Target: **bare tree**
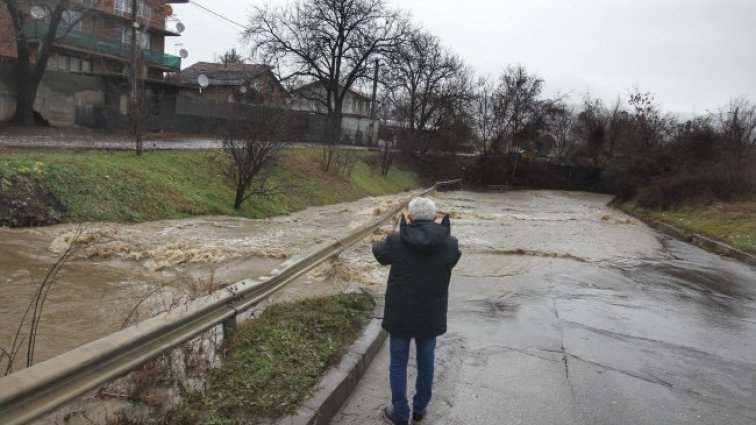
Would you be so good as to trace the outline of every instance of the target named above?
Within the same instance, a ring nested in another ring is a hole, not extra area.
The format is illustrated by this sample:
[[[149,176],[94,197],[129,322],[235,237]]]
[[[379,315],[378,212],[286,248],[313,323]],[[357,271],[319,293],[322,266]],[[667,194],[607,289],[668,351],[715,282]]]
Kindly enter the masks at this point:
[[[655,102],[653,94],[649,92],[642,92],[637,88],[629,94],[628,103],[631,108],[631,119],[633,126],[631,134],[632,140],[628,141],[640,148],[646,149],[659,145],[664,142],[665,137],[668,133],[672,119],[667,116],[663,115],[660,109]]]
[[[417,155],[424,155],[433,146],[439,130],[448,121],[463,114],[468,108],[474,96],[471,71],[458,56],[442,46],[439,38],[421,30],[414,30],[409,36],[408,41],[404,43],[390,56],[388,70],[384,77],[392,102],[395,119],[405,124],[408,131],[407,139],[403,148]]]
[[[567,105],[563,104],[556,105],[555,112],[551,117],[549,124],[549,128],[554,136],[556,151],[556,156],[562,158],[565,154],[569,146],[573,144],[574,140],[574,127],[576,119],[574,107]]]
[[[481,77],[476,86],[476,93],[473,102],[473,115],[475,118],[475,128],[484,155],[487,153],[495,131],[495,120],[493,114],[493,98],[494,86],[492,81],[487,77]]]
[[[313,89],[305,92],[308,99],[318,103],[328,116],[325,135],[327,145],[335,145],[340,140],[343,105],[346,95],[359,80],[369,78],[367,66],[371,60],[387,55],[402,42],[407,25],[407,19],[397,11],[388,9],[384,0],[303,0],[278,8],[256,8],[250,19],[250,27],[245,34],[251,46],[253,54],[258,56],[266,63],[273,64],[283,82],[310,82]],[[325,162],[330,167],[330,160]]]
[[[492,141],[499,149],[513,147],[521,149],[526,148],[527,143],[535,138],[541,130],[545,128],[547,114],[551,112],[551,103],[540,98],[544,80],[530,73],[521,65],[507,67],[502,74],[492,97],[492,103],[495,135]]]
[[[753,152],[756,145],[756,106],[743,97],[739,97],[730,101],[727,107],[721,109],[715,114],[711,114],[716,130],[720,132],[736,156],[741,159],[748,159]]]
[[[13,26],[12,30],[15,37],[16,53],[17,59],[15,63],[16,89],[17,97],[15,114],[13,120],[16,124],[29,126],[35,125],[34,106],[38,88],[44,74],[56,40],[68,34],[79,22],[93,13],[100,0],[87,1],[83,0],[51,0],[47,2],[42,2],[36,7],[41,7],[44,12],[44,22],[32,27],[29,18],[31,17],[30,10],[34,3],[21,0],[1,0],[7,10]],[[32,28],[38,32],[34,34],[30,33]],[[36,50],[32,47],[34,43],[38,44]]]
[[[244,201],[251,196],[269,193],[272,189],[266,186],[268,173],[286,145],[287,129],[287,114],[285,110],[264,107],[252,108],[240,104],[235,119],[229,126],[223,142],[223,147],[228,159],[227,177],[235,187],[234,209],[239,209]]]
[[[583,148],[583,154],[589,158],[591,163],[595,167],[599,167],[607,160],[607,152],[608,115],[606,108],[601,100],[597,98],[591,98],[590,95],[585,95],[583,102],[583,111],[579,113],[576,120],[574,129],[582,144]]]

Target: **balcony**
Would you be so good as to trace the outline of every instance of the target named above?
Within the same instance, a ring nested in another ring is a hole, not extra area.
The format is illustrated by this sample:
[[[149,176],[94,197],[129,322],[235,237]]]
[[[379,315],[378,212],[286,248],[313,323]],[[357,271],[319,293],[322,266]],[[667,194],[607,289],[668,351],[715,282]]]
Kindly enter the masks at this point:
[[[127,61],[130,54],[130,46],[115,40],[72,31],[56,38],[54,44],[59,47],[117,59]],[[153,50],[140,49],[144,59],[148,66],[156,67],[169,72],[179,72],[181,67],[181,58],[176,56]],[[34,21],[26,24],[24,30],[29,40],[41,40],[48,31],[48,23]]]

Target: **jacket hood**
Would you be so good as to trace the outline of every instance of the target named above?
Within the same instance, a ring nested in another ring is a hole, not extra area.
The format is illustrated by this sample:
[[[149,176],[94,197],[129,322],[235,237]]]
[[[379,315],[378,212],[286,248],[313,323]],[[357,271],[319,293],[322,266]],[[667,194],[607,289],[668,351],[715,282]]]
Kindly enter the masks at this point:
[[[450,236],[450,222],[448,214],[443,218],[440,224],[430,220],[420,220],[407,224],[404,215],[402,215],[400,225],[400,235],[401,239],[417,252],[431,254],[443,250]]]

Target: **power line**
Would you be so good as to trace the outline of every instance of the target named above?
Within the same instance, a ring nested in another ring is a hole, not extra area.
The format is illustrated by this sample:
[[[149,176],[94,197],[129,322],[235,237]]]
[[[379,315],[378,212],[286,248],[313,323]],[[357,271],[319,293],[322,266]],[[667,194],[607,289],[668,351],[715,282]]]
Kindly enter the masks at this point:
[[[199,28],[193,28],[190,30],[194,33],[201,34],[202,38],[198,38],[197,40],[193,40],[193,42],[204,41],[203,38],[207,38],[213,39],[224,44],[234,45],[238,44],[238,40],[229,38],[225,37],[228,35],[217,33],[209,32]]]
[[[221,19],[237,26],[245,30],[249,29],[248,28],[248,27],[237,22],[218,13],[210,9],[205,7],[193,0],[190,0],[190,3],[199,8]]]

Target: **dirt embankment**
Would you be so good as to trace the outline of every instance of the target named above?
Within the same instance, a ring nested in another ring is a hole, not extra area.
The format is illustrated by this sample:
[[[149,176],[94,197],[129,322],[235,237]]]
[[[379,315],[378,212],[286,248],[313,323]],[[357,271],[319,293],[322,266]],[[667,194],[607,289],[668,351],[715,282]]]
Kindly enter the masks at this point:
[[[0,226],[12,227],[37,226],[55,224],[65,221],[68,215],[66,206],[50,188],[41,181],[14,176],[0,180]]]

